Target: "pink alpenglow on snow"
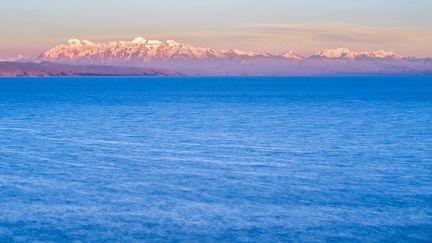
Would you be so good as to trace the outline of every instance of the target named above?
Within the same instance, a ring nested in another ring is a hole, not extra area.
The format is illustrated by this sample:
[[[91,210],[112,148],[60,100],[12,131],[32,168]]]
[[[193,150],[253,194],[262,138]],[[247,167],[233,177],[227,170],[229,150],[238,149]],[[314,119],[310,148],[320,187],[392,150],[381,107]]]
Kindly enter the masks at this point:
[[[113,41],[105,43],[98,43],[87,40],[71,39],[65,43],[56,46],[25,61],[36,62],[49,62],[63,64],[86,65],[102,65],[167,70],[171,73],[190,75],[307,75],[330,74],[413,74],[432,73],[432,58],[424,58],[404,57],[393,52],[381,50],[373,51],[355,51],[345,48],[320,50],[310,57],[304,57],[292,50],[280,54],[258,53],[250,51],[233,49],[225,50],[219,50],[202,47],[197,47],[172,40],[163,41],[157,40],[151,40],[141,37],[128,41]]]

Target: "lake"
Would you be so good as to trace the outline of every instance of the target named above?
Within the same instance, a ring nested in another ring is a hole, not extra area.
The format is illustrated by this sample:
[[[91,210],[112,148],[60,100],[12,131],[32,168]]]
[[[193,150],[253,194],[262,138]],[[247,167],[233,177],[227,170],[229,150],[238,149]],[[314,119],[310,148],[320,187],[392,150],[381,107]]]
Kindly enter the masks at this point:
[[[432,76],[353,77],[64,77],[42,78],[0,78],[0,241],[82,241],[86,242],[99,241],[256,241],[260,242],[323,241],[363,242],[368,241],[432,241]]]

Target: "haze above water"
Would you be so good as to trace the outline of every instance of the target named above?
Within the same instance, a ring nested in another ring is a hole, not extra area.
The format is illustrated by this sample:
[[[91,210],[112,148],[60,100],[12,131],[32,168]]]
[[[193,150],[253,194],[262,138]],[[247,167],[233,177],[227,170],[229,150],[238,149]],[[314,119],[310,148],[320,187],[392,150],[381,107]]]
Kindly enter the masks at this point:
[[[320,240],[361,241],[391,240],[396,241],[432,241],[432,78],[427,76],[406,77],[229,77],[147,77],[1,78],[0,86],[0,241],[114,241],[142,240],[153,241],[185,240],[190,241],[226,240],[271,242],[295,240],[308,241]]]

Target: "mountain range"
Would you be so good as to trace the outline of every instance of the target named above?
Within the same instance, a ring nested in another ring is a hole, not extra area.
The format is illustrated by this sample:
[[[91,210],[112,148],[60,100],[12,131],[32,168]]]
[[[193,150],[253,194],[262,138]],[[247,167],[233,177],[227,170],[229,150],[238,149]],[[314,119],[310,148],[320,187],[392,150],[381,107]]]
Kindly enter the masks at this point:
[[[72,39],[63,44],[58,45],[36,56],[26,59],[17,60],[15,65],[31,65],[35,63],[43,64],[45,70],[49,64],[52,71],[58,68],[65,68],[69,71],[62,73],[73,75],[86,73],[82,66],[86,66],[92,74],[111,75],[116,74],[111,70],[117,70],[118,75],[148,75],[155,74],[168,75],[173,74],[196,75],[299,75],[362,74],[432,74],[432,58],[404,57],[393,52],[381,50],[375,51],[354,51],[344,48],[322,50],[307,58],[291,50],[277,55],[232,49],[226,50],[217,50],[209,48],[198,47],[170,40],[165,41],[149,40],[139,37],[130,41],[113,41],[106,43],[97,43],[86,40]],[[0,75],[4,73],[0,64]],[[80,70],[74,72],[70,70],[75,68]],[[61,70],[53,73],[61,75]],[[33,71],[38,65],[32,65]],[[45,72],[40,75],[50,75]],[[116,67],[110,69],[106,67]]]

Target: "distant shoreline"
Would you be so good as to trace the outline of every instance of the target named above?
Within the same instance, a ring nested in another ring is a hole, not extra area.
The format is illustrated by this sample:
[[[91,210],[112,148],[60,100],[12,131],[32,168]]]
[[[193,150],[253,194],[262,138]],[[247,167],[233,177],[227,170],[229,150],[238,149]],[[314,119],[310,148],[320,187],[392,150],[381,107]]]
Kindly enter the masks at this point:
[[[40,63],[30,62],[12,62],[0,61],[0,77],[99,77],[103,76],[112,77],[125,77],[129,76],[133,77],[150,76],[176,76],[199,77],[219,77],[223,76],[232,77],[279,77],[290,76],[294,77],[335,76],[423,76],[427,76],[432,75],[432,71],[416,72],[412,70],[408,70],[404,72],[398,72],[394,70],[377,72],[333,72],[291,73],[288,72],[284,73],[259,73],[259,71],[255,73],[229,73],[213,74],[204,72],[200,73],[194,73],[177,71],[171,71],[162,69],[119,66],[97,65],[82,65],[64,64],[45,62]]]

